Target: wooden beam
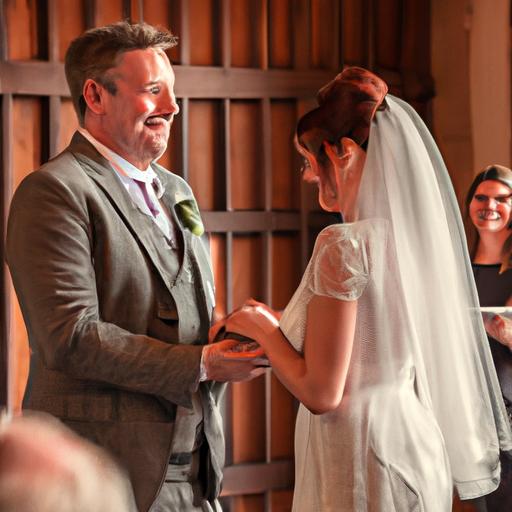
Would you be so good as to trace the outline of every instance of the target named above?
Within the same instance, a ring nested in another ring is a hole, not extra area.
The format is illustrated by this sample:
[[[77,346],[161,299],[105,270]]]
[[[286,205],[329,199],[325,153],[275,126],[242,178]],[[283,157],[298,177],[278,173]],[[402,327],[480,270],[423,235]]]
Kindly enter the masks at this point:
[[[63,63],[58,62],[38,61],[8,61],[0,62],[0,94],[34,95],[35,96],[49,96],[53,95],[69,97],[69,90],[66,82]]]
[[[294,476],[294,466],[292,460],[281,460],[268,463],[243,464],[226,467],[224,470],[223,488],[221,496],[227,496],[253,494],[261,494],[269,490],[288,489],[293,486]]]
[[[262,70],[246,68],[230,68],[198,66],[175,66],[176,80],[176,96],[181,97],[209,99],[216,98],[245,99],[274,98],[305,98],[314,96],[319,88],[333,78],[333,71],[281,70]],[[64,66],[59,62],[35,61],[0,61],[0,94],[7,93],[21,95],[69,97],[69,90],[65,79]]]
[[[300,212],[292,212],[260,211],[239,211],[203,211],[201,214],[205,223],[207,231],[220,233],[229,232],[246,233],[268,231],[298,231],[300,228]]]

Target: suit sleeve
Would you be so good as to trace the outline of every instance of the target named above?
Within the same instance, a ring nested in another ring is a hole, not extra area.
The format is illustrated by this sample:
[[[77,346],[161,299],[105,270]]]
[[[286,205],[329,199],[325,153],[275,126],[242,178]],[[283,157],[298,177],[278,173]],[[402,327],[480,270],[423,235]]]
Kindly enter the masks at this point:
[[[178,405],[191,407],[191,394],[197,390],[202,347],[166,343],[145,335],[131,333],[115,324],[102,321],[100,317],[91,249],[92,231],[85,201],[78,199],[70,187],[48,172],[41,170],[30,174],[18,188],[12,202],[7,231],[6,257],[32,345],[45,365],[50,369],[63,372],[75,378],[99,381],[124,389],[160,396]]]

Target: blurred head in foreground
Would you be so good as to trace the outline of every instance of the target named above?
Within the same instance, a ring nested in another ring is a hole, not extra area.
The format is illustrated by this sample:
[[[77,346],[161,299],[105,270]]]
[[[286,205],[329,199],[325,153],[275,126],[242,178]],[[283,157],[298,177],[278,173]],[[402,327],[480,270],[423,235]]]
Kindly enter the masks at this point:
[[[6,512],[122,512],[134,510],[132,491],[128,482],[117,466],[103,450],[79,437],[53,418],[49,416],[37,414],[16,418],[11,422],[6,421],[0,422],[0,511]]]

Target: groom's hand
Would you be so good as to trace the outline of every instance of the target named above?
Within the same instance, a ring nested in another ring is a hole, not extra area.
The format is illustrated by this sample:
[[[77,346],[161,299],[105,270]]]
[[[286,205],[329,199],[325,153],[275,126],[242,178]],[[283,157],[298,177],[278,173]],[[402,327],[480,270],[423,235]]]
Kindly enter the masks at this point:
[[[265,372],[265,368],[261,365],[269,362],[264,358],[263,350],[246,353],[240,353],[232,350],[235,346],[240,345],[238,341],[228,339],[206,345],[203,349],[203,362],[205,367],[207,380],[214,380],[219,382],[238,381],[247,381],[259,376]]]

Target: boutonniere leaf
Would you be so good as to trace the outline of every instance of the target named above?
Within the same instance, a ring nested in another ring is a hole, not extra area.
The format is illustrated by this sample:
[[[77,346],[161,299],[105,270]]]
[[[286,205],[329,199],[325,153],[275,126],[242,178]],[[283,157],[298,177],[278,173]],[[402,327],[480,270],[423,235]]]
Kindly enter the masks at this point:
[[[197,204],[195,200],[191,198],[185,199],[177,203],[175,207],[177,212],[178,217],[184,227],[190,230],[195,236],[202,236],[204,232],[204,228]]]

